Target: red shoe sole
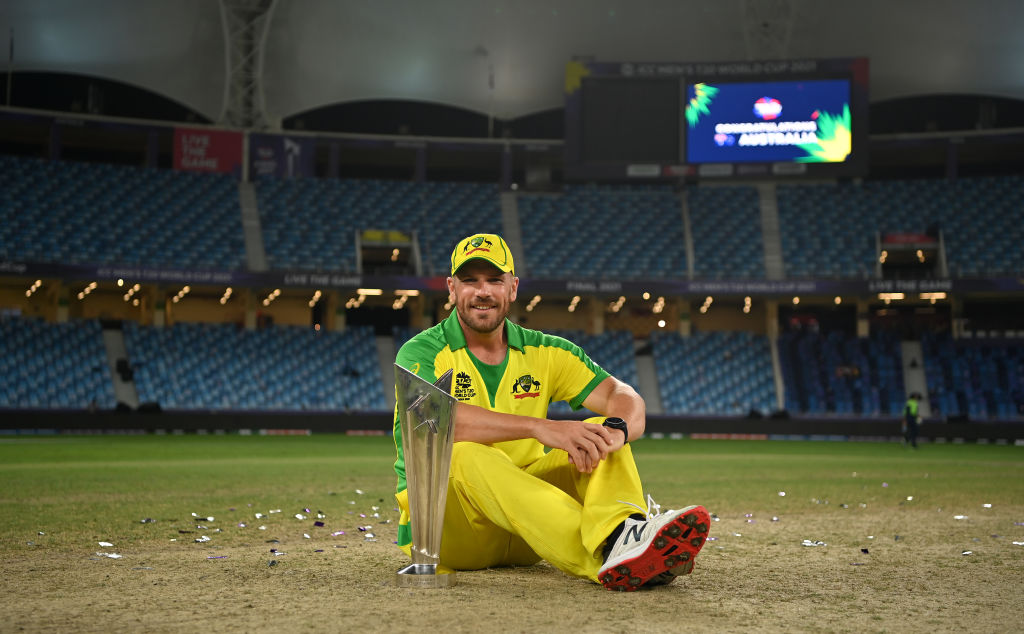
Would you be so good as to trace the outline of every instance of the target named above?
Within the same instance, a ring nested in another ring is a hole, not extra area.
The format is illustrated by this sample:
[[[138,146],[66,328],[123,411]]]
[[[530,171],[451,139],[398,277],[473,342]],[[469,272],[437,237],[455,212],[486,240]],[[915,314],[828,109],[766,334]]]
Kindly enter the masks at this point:
[[[692,572],[694,560],[706,541],[710,525],[710,517],[705,507],[697,506],[661,528],[646,550],[634,558],[624,561],[605,573],[600,580],[606,588],[621,591],[633,591],[643,586],[653,579],[667,575],[672,576],[657,580],[659,585],[674,577]]]

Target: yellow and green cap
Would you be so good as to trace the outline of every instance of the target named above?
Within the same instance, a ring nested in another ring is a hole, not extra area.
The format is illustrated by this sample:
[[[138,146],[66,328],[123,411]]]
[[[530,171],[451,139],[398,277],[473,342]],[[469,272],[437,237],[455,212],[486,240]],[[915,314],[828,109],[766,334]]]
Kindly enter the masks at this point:
[[[481,233],[464,238],[458,242],[451,256],[451,274],[454,275],[457,270],[468,261],[478,259],[486,261],[492,264],[502,271],[514,275],[514,264],[511,252],[505,241],[499,236],[495,234],[485,234]]]

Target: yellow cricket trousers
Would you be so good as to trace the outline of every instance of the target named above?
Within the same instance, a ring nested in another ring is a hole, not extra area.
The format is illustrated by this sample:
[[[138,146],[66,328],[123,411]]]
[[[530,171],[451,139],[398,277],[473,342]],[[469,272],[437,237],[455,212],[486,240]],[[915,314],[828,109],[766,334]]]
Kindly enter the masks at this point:
[[[645,508],[640,479],[629,445],[610,455],[590,474],[581,473],[570,463],[565,450],[553,450],[530,465],[518,468],[500,448],[470,442],[458,442],[453,447],[440,559],[442,564],[452,568],[466,570],[509,565],[533,565],[542,558],[566,573],[597,581],[597,574],[603,562],[601,547],[610,533],[636,509],[625,502]]]

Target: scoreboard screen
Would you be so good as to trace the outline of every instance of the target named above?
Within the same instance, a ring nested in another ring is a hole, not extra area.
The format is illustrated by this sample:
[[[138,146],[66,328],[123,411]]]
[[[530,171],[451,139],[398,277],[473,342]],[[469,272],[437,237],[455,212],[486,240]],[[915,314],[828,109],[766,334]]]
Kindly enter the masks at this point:
[[[684,115],[687,127],[686,158],[689,163],[777,162],[781,161],[842,163],[849,159],[852,151],[852,129],[850,99],[850,82],[846,80],[806,80],[800,81],[725,83],[696,83],[687,85],[687,102]]]
[[[803,176],[826,178],[863,176],[867,171],[868,127],[868,61],[865,57],[840,59],[705,63],[655,63],[570,61],[566,68],[565,135],[565,177],[567,181],[681,180],[709,178],[787,178]]]

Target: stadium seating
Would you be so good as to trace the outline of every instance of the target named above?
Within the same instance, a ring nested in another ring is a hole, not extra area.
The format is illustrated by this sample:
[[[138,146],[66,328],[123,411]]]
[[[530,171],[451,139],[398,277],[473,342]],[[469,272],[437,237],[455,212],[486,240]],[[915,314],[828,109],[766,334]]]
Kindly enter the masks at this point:
[[[0,259],[92,265],[138,265],[199,270],[232,270],[244,267],[245,256],[236,180],[229,176],[100,164],[40,160],[0,155]]]
[[[322,271],[357,272],[356,235],[363,230],[394,230],[417,235],[425,275],[445,275],[449,273],[451,248],[459,238],[478,232],[502,233],[502,224],[497,185],[432,182],[425,183],[344,179],[309,179],[294,181],[265,179],[258,182],[256,186],[261,215],[264,244],[271,269],[302,269]]]
[[[940,417],[967,417],[975,420],[1016,418],[1024,414],[1024,343],[1010,340],[962,340],[954,342],[948,333],[939,335],[927,333],[921,338],[929,400],[933,415]]]
[[[941,222],[950,272],[954,276],[976,276],[1024,273],[1024,208],[1024,178],[1017,176],[994,177],[961,179],[942,186],[950,191],[951,205],[940,199],[933,199],[931,204],[942,213]]]
[[[141,402],[157,402],[165,409],[197,410],[330,411],[355,410],[386,410],[384,387],[377,360],[372,327],[354,327],[341,332],[317,332],[306,328],[277,326],[262,330],[248,331],[229,325],[180,323],[168,328],[141,327],[129,321],[125,326],[126,347],[134,369],[135,383]]]
[[[901,416],[905,400],[900,342],[896,336],[886,332],[878,332],[870,338],[861,338],[835,330],[825,335],[810,331],[794,331],[782,334],[778,342],[782,375],[786,388],[786,409],[792,412],[822,415],[827,414],[877,416]]]
[[[35,409],[111,409],[116,405],[111,376],[99,322],[94,320],[75,321],[58,324],[47,323],[41,320],[12,317],[0,318],[0,408]]]
[[[770,341],[765,337],[746,332],[718,332],[696,333],[686,338],[676,333],[655,332],[650,335],[663,408],[666,414],[744,415],[755,409],[764,415],[776,409],[775,388],[771,360]]]
[[[396,353],[401,347],[405,343],[419,332],[420,332],[420,329],[407,326],[392,326],[392,332],[394,347]]]
[[[953,276],[996,275],[1024,272],[1024,249],[1019,248],[1024,234],[1024,178],[1017,176],[966,178],[951,182],[942,180],[878,181],[855,185],[790,185],[777,188],[782,249],[787,277],[866,277],[874,275],[877,259],[876,232],[922,232],[933,226],[942,230],[949,272]]]
[[[757,190],[752,187],[695,187],[687,190],[687,199],[694,250],[694,272],[696,278],[749,278],[760,279],[765,277],[764,252],[761,228],[760,201]]]
[[[583,186],[567,188],[563,195],[521,195],[518,199],[520,225],[529,277],[552,278],[579,276],[643,279],[686,276],[687,267],[681,207],[678,197],[669,187],[640,188]]]

